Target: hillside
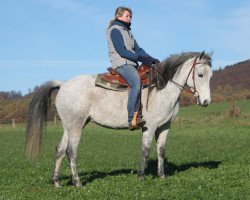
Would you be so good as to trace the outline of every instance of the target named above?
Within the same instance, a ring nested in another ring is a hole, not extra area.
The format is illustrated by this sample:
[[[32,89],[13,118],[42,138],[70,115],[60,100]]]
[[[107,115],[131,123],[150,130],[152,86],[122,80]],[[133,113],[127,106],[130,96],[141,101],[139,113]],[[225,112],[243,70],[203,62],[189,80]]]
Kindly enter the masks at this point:
[[[246,99],[250,99],[250,60],[245,60],[247,61],[240,62],[230,66],[227,66],[223,69],[215,70],[213,74],[213,76],[211,80],[211,85],[212,101],[215,102],[228,101]]]
[[[212,76],[211,83],[211,89],[214,90],[219,86],[226,87],[224,86],[229,85],[233,88],[231,89],[250,89],[250,60],[246,60],[248,61],[241,62],[230,66],[226,66],[223,70],[218,70],[214,71],[213,78]]]

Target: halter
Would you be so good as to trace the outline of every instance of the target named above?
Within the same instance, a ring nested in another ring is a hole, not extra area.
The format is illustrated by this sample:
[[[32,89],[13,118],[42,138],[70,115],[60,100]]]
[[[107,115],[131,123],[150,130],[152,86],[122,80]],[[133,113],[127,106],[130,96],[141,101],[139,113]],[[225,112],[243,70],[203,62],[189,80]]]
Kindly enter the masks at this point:
[[[199,94],[197,90],[196,91],[195,78],[195,67],[197,64],[201,64],[201,62],[196,62],[198,57],[196,57],[193,62],[192,66],[189,72],[184,86],[183,86],[176,82],[172,80],[168,80],[170,81],[176,85],[180,90],[184,89],[188,92],[194,95],[194,97],[198,98],[199,96]],[[188,79],[191,74],[192,71],[192,73],[193,87],[189,87],[187,84]],[[166,75],[165,75],[157,69],[156,68],[152,66],[153,69],[164,77],[167,78]],[[160,65],[158,62],[156,65]]]

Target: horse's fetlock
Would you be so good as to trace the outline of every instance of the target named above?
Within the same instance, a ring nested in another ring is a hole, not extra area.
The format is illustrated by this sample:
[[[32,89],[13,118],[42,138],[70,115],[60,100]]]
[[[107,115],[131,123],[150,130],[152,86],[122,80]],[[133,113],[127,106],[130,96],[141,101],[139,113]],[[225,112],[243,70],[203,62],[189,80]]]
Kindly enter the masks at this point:
[[[137,173],[137,175],[140,181],[141,180],[145,180],[145,176],[143,171],[141,170],[140,169]]]
[[[160,147],[159,150],[159,154],[160,156],[164,156],[165,154],[165,147]]]
[[[160,178],[165,177],[165,173],[164,170],[159,170],[158,173],[158,175]]]
[[[147,158],[148,157],[150,152],[150,148],[148,147],[144,147],[142,151],[142,153],[143,157]]]
[[[60,175],[54,175],[52,179],[53,182],[56,183],[54,182],[59,182],[60,177],[58,176]]]

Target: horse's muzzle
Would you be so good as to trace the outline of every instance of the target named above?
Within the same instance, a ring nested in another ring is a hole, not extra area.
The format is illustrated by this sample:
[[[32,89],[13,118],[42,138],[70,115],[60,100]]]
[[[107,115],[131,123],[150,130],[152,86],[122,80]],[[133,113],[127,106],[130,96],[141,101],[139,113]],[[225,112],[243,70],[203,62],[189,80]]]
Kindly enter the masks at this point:
[[[209,105],[209,101],[207,100],[206,99],[203,103],[198,97],[197,99],[197,104],[201,106],[206,107]]]
[[[207,107],[208,105],[208,100],[205,100],[202,105],[203,107]]]

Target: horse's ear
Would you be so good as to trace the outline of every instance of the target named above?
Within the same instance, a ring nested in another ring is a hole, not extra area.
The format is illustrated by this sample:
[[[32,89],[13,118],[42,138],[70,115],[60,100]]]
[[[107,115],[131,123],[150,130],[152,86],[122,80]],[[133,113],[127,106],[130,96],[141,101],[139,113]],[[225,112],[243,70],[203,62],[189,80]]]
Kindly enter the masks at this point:
[[[205,52],[206,51],[202,51],[201,55],[199,57],[200,60],[204,58]]]
[[[212,51],[207,54],[211,57],[213,56],[213,52],[215,51]]]

